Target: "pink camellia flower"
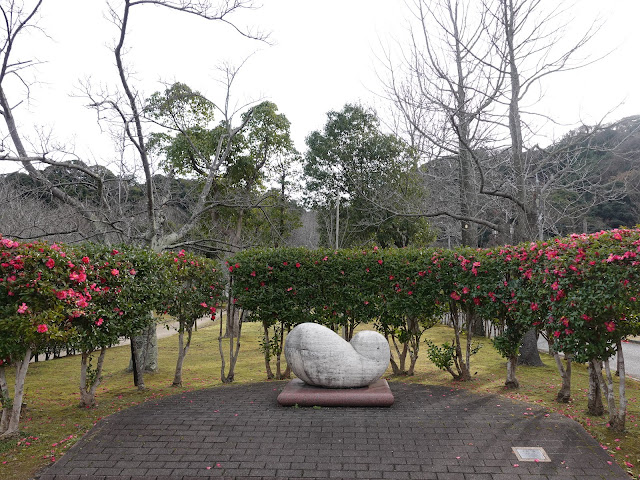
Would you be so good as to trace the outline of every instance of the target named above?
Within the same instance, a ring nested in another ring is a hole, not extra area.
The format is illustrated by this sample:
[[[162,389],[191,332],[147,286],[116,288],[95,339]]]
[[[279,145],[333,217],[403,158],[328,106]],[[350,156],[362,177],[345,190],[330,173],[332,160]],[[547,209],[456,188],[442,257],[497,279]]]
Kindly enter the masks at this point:
[[[130,268],[129,274],[133,276],[134,276],[138,273],[137,272],[136,270],[132,268],[131,270]]]
[[[611,321],[607,322],[604,323],[604,324],[608,332],[612,332],[615,330],[616,326],[615,327],[615,322]]]
[[[532,302],[530,306],[530,307],[532,311],[535,311],[539,310],[539,305],[537,303],[533,302]]]
[[[201,302],[200,305],[201,306],[205,308],[209,307],[208,306],[205,302]]]
[[[89,257],[85,256],[82,258],[82,262],[85,264],[88,264],[90,261]]]
[[[554,331],[553,333],[554,337],[558,338],[560,335],[560,331]]]
[[[456,301],[461,299],[460,295],[456,292],[455,291],[451,293],[450,296],[452,299],[456,300]]]
[[[53,259],[49,258],[45,264],[45,265],[50,269],[54,268],[55,264],[55,261]]]
[[[28,308],[28,306],[23,302],[22,304],[17,310],[19,314],[23,314],[27,312]]]
[[[299,263],[297,263],[295,264],[296,268],[300,268],[301,266],[301,264]]]
[[[111,274],[114,276],[115,276],[119,275],[119,270],[114,268],[114,269],[111,270]]]
[[[46,333],[48,330],[48,326],[45,324],[39,324],[37,327],[37,332],[40,333]]]
[[[58,290],[55,294],[58,299],[62,300],[66,298],[67,296],[67,291],[63,290],[59,291]]]
[[[94,323],[98,326],[102,325],[104,323],[104,319],[101,317]]]

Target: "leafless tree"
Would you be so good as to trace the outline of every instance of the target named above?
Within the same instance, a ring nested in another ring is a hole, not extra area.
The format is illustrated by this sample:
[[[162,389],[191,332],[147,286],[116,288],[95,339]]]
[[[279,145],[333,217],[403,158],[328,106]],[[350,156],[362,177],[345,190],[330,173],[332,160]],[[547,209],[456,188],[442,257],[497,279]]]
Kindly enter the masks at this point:
[[[16,79],[28,89],[29,84],[22,72],[34,61],[14,58],[16,42],[25,30],[37,28],[37,16],[43,0],[34,0],[29,7],[26,2],[14,0],[0,3],[3,35],[0,39],[0,111],[7,128],[9,141],[3,142],[2,160],[18,162],[41,190],[46,191],[60,204],[72,209],[82,221],[91,227],[92,238],[106,243],[115,240],[145,244],[157,251],[178,246],[215,205],[211,203],[209,195],[214,181],[230,152],[231,139],[243,128],[246,120],[235,126],[229,92],[238,70],[231,67],[224,69],[227,96],[220,104],[227,130],[221,139],[215,155],[208,159],[206,179],[198,186],[199,194],[186,210],[177,208],[171,194],[172,180],[159,182],[153,166],[153,159],[149,150],[144,113],[144,96],[130,76],[125,54],[127,35],[132,17],[130,12],[153,7],[171,10],[179,14],[195,15],[206,21],[227,24],[243,36],[264,41],[268,37],[260,32],[240,28],[231,20],[235,13],[256,8],[253,0],[197,0],[124,0],[120,2],[106,2],[109,18],[118,31],[113,49],[118,81],[117,85],[84,86],[92,109],[96,109],[100,122],[109,124],[110,130],[118,141],[123,160],[118,177],[109,179],[113,183],[109,185],[102,169],[93,167],[45,144],[28,147],[21,134],[14,112],[20,101],[11,103],[7,94],[10,80]],[[91,183],[92,198],[80,199],[72,189],[60,184],[44,173],[42,165],[75,172],[75,176],[82,175]],[[123,202],[123,195],[128,194],[124,170],[129,170],[135,184],[141,177],[144,191],[136,202]],[[172,216],[181,215],[178,229],[167,228]]]
[[[460,222],[462,244],[477,244],[474,225],[500,234],[494,241],[518,242],[554,232],[554,222],[579,212],[584,213],[591,204],[614,198],[610,185],[604,184],[592,165],[587,165],[582,154],[589,146],[583,136],[578,144],[561,143],[558,147],[542,149],[533,144],[536,120],[543,117],[523,108],[524,103],[535,104],[529,97],[540,93],[540,85],[549,75],[583,66],[587,60],[575,58],[597,31],[595,25],[571,44],[562,41],[564,30],[562,5],[548,5],[541,0],[486,0],[481,3],[462,0],[440,0],[436,2],[413,0],[409,5],[413,18],[407,42],[401,45],[400,61],[396,62],[388,49],[385,61],[387,75],[383,78],[386,95],[406,119],[405,135],[422,150],[425,180],[434,194],[425,205],[394,213],[436,217],[445,216]],[[572,200],[564,206],[552,202],[559,192],[571,192]]]

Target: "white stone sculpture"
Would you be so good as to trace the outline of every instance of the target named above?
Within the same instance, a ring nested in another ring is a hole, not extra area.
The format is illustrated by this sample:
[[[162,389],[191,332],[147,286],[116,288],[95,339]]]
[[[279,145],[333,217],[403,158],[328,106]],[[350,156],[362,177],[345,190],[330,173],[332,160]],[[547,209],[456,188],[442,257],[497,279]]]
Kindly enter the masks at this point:
[[[365,387],[378,380],[387,369],[390,359],[390,350],[388,342],[382,335],[374,331],[362,331],[353,336],[352,341],[348,342],[327,327],[313,323],[303,323],[295,327],[287,336],[284,352],[288,364],[297,377],[310,385],[332,388],[348,388]]]

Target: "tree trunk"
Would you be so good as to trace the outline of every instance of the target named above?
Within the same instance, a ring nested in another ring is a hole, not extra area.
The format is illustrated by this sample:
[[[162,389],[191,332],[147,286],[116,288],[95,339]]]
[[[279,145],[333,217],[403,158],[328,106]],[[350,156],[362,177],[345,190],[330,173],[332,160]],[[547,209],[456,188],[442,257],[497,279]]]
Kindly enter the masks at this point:
[[[621,340],[618,340],[617,345],[617,369],[619,376],[619,401],[618,420],[615,429],[621,432],[625,430],[626,422],[626,411],[627,407],[626,394],[626,374]]]
[[[13,401],[11,405],[6,428],[3,432],[0,432],[0,440],[2,440],[17,435],[19,431],[19,423],[24,392],[24,385],[29,364],[31,357],[31,348],[28,348],[22,360],[15,363],[16,372]]]
[[[538,337],[538,333],[536,329],[531,329],[524,334],[520,350],[520,355],[517,362],[521,365],[534,366],[545,366],[540,357],[537,343]]]
[[[599,362],[593,359],[588,362],[589,380],[588,403],[588,411],[590,415],[600,416],[604,414],[604,408],[602,400],[602,392],[600,387],[600,383],[597,371],[600,367]]]
[[[95,406],[95,397],[96,391],[102,380],[102,376],[103,364],[106,352],[106,347],[102,347],[98,359],[94,375],[90,383],[88,383],[88,375],[90,368],[90,364],[92,352],[82,352],[81,357],[80,393],[81,399],[80,406],[91,407]]]
[[[0,435],[2,435],[6,430],[8,426],[9,416],[12,406],[12,402],[10,397],[6,376],[5,364],[0,365],[0,401],[2,406],[2,410],[0,420]]]
[[[482,317],[474,315],[474,318],[472,326],[472,332],[474,336],[484,337],[487,336],[487,332],[485,327],[485,323]]]
[[[271,355],[270,349],[270,345],[269,328],[266,322],[263,321],[263,329],[264,333],[263,340],[264,356],[267,379],[270,380],[274,378],[273,371],[272,373],[270,362]],[[279,374],[279,365],[277,365],[277,370]]]
[[[182,386],[182,369],[184,360],[187,354],[189,349],[192,336],[192,327],[190,326],[186,328],[187,332],[187,340],[185,345],[184,340],[184,328],[180,327],[178,334],[179,349],[178,350],[178,356],[174,378],[172,386]]]
[[[615,393],[613,379],[608,358],[604,363],[606,375],[606,387],[605,391],[607,399],[609,414],[609,427],[616,431],[624,431],[624,423],[620,417],[620,413],[615,404]]]
[[[148,373],[155,373],[159,370],[158,361],[158,351],[156,326],[155,322],[147,327],[138,335],[131,337],[131,341],[134,346],[137,353],[136,359],[139,363],[140,371]],[[133,356],[128,367],[128,371],[133,371]]]
[[[404,374],[404,367],[407,351],[407,346],[405,343],[403,346],[403,350],[401,351],[396,338],[391,332],[385,331],[385,337],[388,343],[393,346],[393,350],[391,350],[390,358],[390,362],[392,369],[393,375],[399,376]],[[397,362],[393,354],[394,350],[398,358]],[[391,337],[391,341],[389,341],[389,337]]]
[[[416,318],[411,317],[406,319],[407,328],[410,334],[409,339],[409,353],[410,365],[406,375],[413,376],[415,372],[415,366],[418,360],[420,343],[421,337],[421,333],[419,322]]]
[[[284,326],[282,326],[280,330],[279,346],[278,350],[276,354],[276,378],[280,380],[287,378],[290,378],[290,368],[288,364],[283,374],[282,372],[282,364],[281,360],[282,356],[282,353],[284,349]]]
[[[221,381],[224,383],[229,383],[233,382],[235,374],[235,368],[240,348],[240,339],[242,324],[245,313],[243,310],[238,317],[237,335],[235,337],[235,345],[234,342],[234,335],[229,335],[229,368],[227,373],[223,344],[223,338],[227,338],[222,335],[222,311],[221,313],[220,332],[218,340],[221,359]],[[236,308],[231,298],[230,297],[227,307],[227,318],[232,317],[236,315]],[[233,333],[230,329],[229,334]]]
[[[563,365],[559,353],[554,351],[553,353],[554,359],[562,380],[562,385],[560,390],[557,394],[556,401],[563,403],[568,403],[571,396],[571,378],[572,356],[571,354],[565,354],[566,369]]]
[[[463,381],[469,381],[471,378],[468,362],[464,360],[470,352],[469,348],[470,346],[468,338],[467,343],[467,347],[465,355],[463,357],[462,351],[460,335],[461,326],[459,320],[459,313],[456,307],[450,305],[450,310],[452,315],[454,332],[455,362],[456,368],[459,371],[458,380]]]
[[[505,387],[511,389],[515,389],[519,388],[519,382],[516,376],[516,370],[518,362],[517,356],[513,355],[508,358],[507,363],[507,374],[505,383]]]
[[[146,389],[144,382],[144,355],[142,351],[144,342],[141,336],[130,337],[131,345],[132,359],[131,361],[134,374],[134,385],[141,391]]]

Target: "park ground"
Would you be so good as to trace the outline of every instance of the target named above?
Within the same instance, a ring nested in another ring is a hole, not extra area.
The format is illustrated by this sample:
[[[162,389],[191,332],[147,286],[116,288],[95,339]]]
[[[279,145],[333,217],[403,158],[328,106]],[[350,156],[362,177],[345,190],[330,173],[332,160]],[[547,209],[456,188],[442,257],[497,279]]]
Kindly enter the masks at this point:
[[[102,418],[145,401],[217,386],[222,388],[220,380],[220,357],[218,343],[219,326],[210,324],[200,326],[194,334],[192,345],[185,362],[183,387],[171,387],[177,355],[177,338],[169,336],[159,339],[160,372],[145,377],[146,391],[140,392],[133,387],[131,374],[126,372],[129,360],[129,349],[126,345],[109,349],[105,363],[104,380],[97,393],[98,405],[94,408],[79,408],[78,378],[80,362],[76,356],[31,364],[27,378],[25,402],[20,439],[0,443],[0,477],[4,480],[26,480],[56,460]],[[580,423],[611,455],[612,459],[635,478],[640,476],[640,430],[637,423],[640,413],[640,383],[631,379],[627,384],[628,413],[626,433],[620,434],[609,430],[606,417],[590,417],[586,411],[587,382],[586,367],[574,365],[572,401],[566,404],[559,404],[554,401],[560,382],[552,357],[542,355],[545,367],[519,367],[518,372],[521,388],[514,391],[504,389],[505,364],[487,339],[478,339],[484,345],[472,359],[473,380],[465,383],[454,382],[448,373],[437,370],[427,359],[424,344],[414,377],[394,378],[387,372],[393,391],[393,382],[418,383],[467,389],[472,392],[496,394],[535,405],[566,416]],[[236,371],[236,384],[266,382],[264,360],[259,349],[260,325],[247,323],[243,328],[242,345]],[[452,332],[448,327],[438,326],[426,332],[425,337],[437,343],[451,340]]]

